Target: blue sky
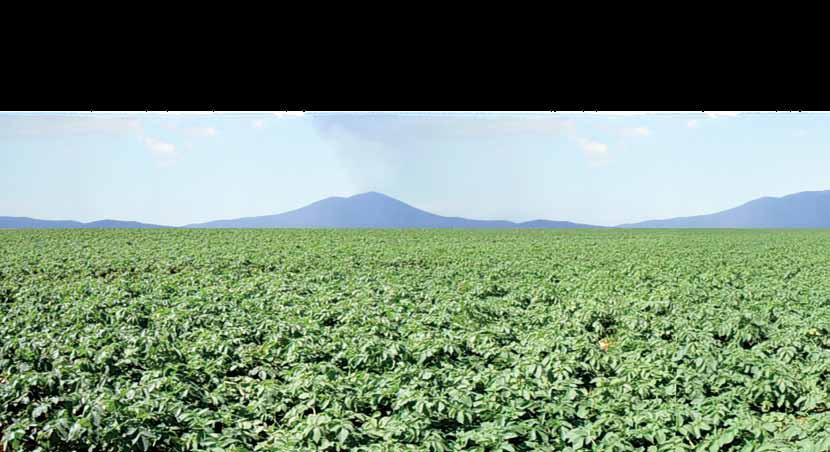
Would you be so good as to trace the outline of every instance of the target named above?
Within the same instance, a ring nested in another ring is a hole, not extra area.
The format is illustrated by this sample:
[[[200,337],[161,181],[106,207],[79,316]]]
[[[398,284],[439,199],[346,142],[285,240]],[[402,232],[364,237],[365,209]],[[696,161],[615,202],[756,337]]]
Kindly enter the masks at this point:
[[[530,220],[539,218],[605,225],[716,212],[762,196],[780,196],[801,191],[830,189],[830,115],[817,113],[655,113],[651,114],[571,113],[321,113],[245,113],[176,114],[148,113],[0,113],[0,215],[87,221],[107,218],[176,225],[219,219],[272,214],[294,209],[329,196],[347,196],[367,191],[378,191],[434,213],[480,219]]]

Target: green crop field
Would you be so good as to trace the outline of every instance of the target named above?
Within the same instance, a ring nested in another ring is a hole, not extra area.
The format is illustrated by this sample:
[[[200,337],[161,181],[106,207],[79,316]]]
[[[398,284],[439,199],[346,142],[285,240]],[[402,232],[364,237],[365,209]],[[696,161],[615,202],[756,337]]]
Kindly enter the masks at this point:
[[[57,230],[0,232],[0,426],[4,450],[570,450],[830,450],[830,231],[700,230],[532,230],[512,231],[404,230]]]

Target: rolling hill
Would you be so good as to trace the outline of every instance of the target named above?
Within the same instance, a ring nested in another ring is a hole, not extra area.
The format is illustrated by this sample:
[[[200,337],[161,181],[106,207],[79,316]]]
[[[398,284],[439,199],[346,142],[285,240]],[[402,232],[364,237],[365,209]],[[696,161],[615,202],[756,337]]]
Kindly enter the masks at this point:
[[[469,228],[473,229],[486,228],[592,228],[601,227],[564,221],[537,220],[521,223],[498,220],[476,220],[457,217],[448,217],[436,215],[414,207],[386,195],[375,192],[369,192],[347,197],[332,197],[321,200],[304,207],[284,213],[273,215],[214,221],[204,223],[187,225],[186,228]]]
[[[500,229],[563,228],[600,228],[605,227],[562,221],[540,220],[517,222],[501,220],[480,220],[441,216],[422,210],[383,194],[375,192],[368,192],[348,197],[329,197],[298,209],[279,214],[212,221],[182,226],[186,228],[458,228],[475,229],[496,228]],[[830,190],[801,192],[781,197],[762,197],[734,208],[711,214],[640,222],[615,226],[619,228],[830,228]],[[129,221],[103,220],[86,223],[68,220],[43,220],[25,217],[0,217],[0,229],[21,228],[57,228],[80,229],[109,228],[166,228],[166,226]]]
[[[826,228],[830,227],[830,191],[806,191],[777,198],[773,197],[764,197],[753,200],[737,207],[712,214],[659,220],[654,220],[617,226],[623,228]]]
[[[0,216],[0,229],[90,229],[123,228],[133,229],[142,228],[167,228],[168,226],[149,224],[131,221],[109,220],[102,220],[86,223],[69,220],[43,220],[24,217],[16,217]]]

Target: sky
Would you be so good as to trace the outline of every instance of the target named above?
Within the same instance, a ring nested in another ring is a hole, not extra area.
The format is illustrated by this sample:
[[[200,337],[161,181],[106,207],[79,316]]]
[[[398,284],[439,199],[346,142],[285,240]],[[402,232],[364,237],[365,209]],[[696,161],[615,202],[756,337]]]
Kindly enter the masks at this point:
[[[679,112],[675,113],[486,113],[348,113],[322,112],[184,113],[22,113],[0,112],[0,215],[85,221],[116,219],[178,226],[205,221],[282,213],[327,197],[377,191],[436,214],[471,218],[522,221],[537,219],[562,220],[607,226],[646,220],[714,213],[763,196],[781,196],[802,191],[830,189],[830,113]]]

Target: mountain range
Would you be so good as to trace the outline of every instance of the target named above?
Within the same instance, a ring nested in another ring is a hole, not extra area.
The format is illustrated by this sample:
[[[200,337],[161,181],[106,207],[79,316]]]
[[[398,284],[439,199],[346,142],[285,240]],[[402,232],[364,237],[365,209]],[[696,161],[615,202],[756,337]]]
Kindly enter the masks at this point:
[[[134,229],[145,228],[170,228],[166,226],[129,221],[109,220],[102,220],[86,223],[69,220],[44,220],[25,217],[16,217],[0,216],[0,229],[8,229],[12,228],[27,229],[89,229],[122,228]]]
[[[830,191],[806,191],[777,198],[773,197],[764,197],[753,200],[734,208],[711,214],[660,220],[653,220],[631,224],[626,224],[618,226],[624,228],[826,228],[830,227]]]
[[[377,192],[369,192],[345,198],[341,197],[330,197],[301,208],[280,214],[266,216],[242,218],[187,225],[186,228],[590,228],[601,227],[564,221],[537,220],[521,223],[498,220],[476,220],[457,217],[448,217],[436,215],[414,207],[391,197]]]
[[[330,197],[295,210],[273,215],[220,220],[183,226],[183,228],[452,228],[487,229],[574,228],[601,228],[605,227],[564,221],[536,220],[525,222],[514,222],[502,220],[480,220],[441,216],[417,208],[381,193],[368,192],[348,197]],[[830,191],[808,191],[777,198],[765,197],[754,200],[734,208],[707,215],[647,221],[616,226],[620,228],[830,228]],[[0,217],[0,229],[19,228],[60,228],[83,229],[106,228],[165,228],[171,227],[130,221],[104,220],[87,223],[68,220],[42,220],[24,217]]]

